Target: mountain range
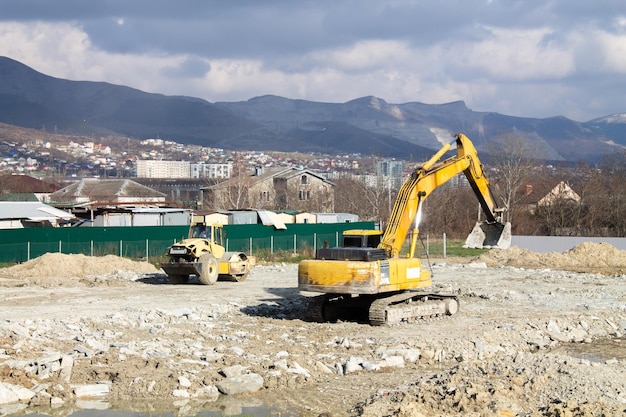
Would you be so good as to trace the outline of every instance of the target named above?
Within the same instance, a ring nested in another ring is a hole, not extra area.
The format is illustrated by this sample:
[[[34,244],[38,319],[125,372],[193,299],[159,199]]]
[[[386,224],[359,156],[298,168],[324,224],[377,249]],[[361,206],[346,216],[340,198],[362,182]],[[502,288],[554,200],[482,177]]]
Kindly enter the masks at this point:
[[[472,111],[461,101],[442,104],[428,104],[417,102],[392,104],[373,96],[359,98],[343,103],[326,103],[285,98],[269,95],[238,102],[211,102],[198,98],[157,94],[103,82],[74,81],[50,77],[8,57],[0,57],[0,122],[29,128],[53,130],[60,133],[97,135],[118,134],[138,139],[161,138],[183,143],[235,150],[285,151],[316,152],[331,154],[356,153],[413,160],[421,160],[428,157],[444,143],[452,141],[454,133],[462,132],[472,139],[479,150],[488,150],[491,142],[500,138],[521,136],[549,161],[595,161],[617,149],[626,149],[626,114],[615,114],[581,123],[561,116],[540,119],[510,116],[497,113]]]

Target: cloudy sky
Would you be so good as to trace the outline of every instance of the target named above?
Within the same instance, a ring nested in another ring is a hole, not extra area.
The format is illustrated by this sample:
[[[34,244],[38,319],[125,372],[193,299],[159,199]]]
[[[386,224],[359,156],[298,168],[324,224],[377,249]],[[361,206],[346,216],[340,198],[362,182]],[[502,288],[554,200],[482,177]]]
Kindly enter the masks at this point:
[[[520,117],[548,117],[561,115],[580,121],[626,111],[626,1],[618,0],[198,0],[0,0],[0,53],[46,74],[72,80],[104,81],[158,93],[199,97],[211,101],[240,101],[266,94],[313,101],[342,102],[372,94],[391,103],[421,102],[435,105],[463,99],[472,110],[497,112]]]

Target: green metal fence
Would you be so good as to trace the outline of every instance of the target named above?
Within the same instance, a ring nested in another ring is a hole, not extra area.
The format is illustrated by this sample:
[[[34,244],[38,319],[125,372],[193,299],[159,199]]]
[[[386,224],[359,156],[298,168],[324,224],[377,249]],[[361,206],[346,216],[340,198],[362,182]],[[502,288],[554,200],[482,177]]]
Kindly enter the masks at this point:
[[[171,244],[187,236],[189,226],[145,226],[141,227],[91,227],[10,229],[0,230],[0,263],[18,263],[27,261],[47,253],[82,254],[90,256],[101,256],[109,254],[136,259],[154,260],[162,257]],[[256,225],[228,225],[224,226],[226,240],[225,245],[228,251],[241,251],[254,256],[270,254],[281,251],[312,254],[314,250],[326,244],[333,246],[338,244],[342,232],[351,228],[374,229],[374,222],[357,222],[351,223],[317,224],[288,224],[286,230],[277,230],[270,226]]]

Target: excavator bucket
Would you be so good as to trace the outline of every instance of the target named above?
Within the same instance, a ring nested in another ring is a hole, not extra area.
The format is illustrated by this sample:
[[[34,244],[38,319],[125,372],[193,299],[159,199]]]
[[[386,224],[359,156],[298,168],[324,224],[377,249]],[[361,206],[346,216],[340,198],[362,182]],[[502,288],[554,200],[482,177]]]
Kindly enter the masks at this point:
[[[467,238],[464,247],[467,248],[491,248],[506,249],[510,247],[511,243],[511,225],[509,222],[503,223],[495,222],[497,223],[477,222],[472,231]]]

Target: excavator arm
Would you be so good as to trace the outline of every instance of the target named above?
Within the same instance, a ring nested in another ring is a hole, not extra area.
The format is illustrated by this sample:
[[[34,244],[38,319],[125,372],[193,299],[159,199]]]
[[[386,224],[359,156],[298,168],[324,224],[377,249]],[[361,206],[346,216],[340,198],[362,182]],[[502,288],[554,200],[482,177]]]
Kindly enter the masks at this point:
[[[400,190],[379,247],[385,249],[390,259],[399,257],[403,245],[409,232],[413,231],[408,257],[414,257],[421,216],[422,204],[432,192],[460,173],[464,173],[479,201],[481,207],[486,216],[486,222],[477,224],[470,236],[475,235],[471,240],[470,247],[485,246],[506,248],[510,243],[510,225],[501,224],[501,215],[504,209],[498,207],[491,191],[490,186],[474,146],[468,137],[462,134],[456,134],[456,155],[442,161],[441,158],[451,149],[451,144],[446,144],[429,160],[414,170],[411,175],[402,186]],[[476,243],[482,240],[491,244]],[[481,233],[489,236],[483,239]]]

